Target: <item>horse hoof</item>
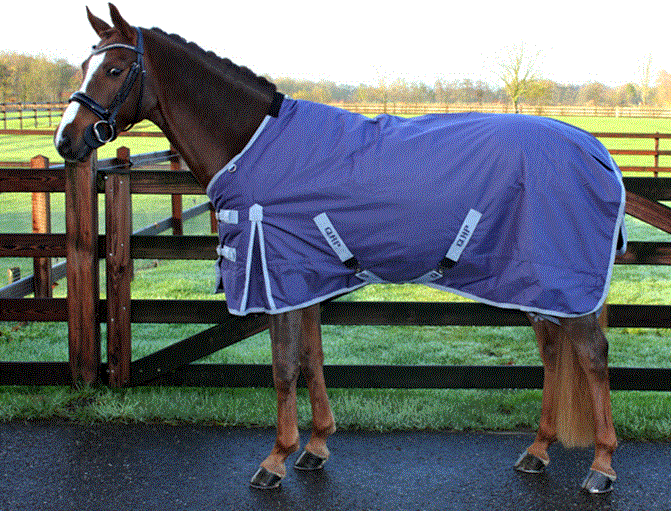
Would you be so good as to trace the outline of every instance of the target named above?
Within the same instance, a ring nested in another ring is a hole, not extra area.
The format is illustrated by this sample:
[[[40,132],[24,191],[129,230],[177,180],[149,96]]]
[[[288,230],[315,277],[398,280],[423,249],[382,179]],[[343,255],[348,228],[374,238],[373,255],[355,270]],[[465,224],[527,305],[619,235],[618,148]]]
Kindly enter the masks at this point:
[[[542,473],[549,462],[535,456],[529,453],[526,449],[521,455],[513,467],[520,472],[537,474]]]
[[[324,465],[328,458],[323,458],[316,455],[306,450],[305,449],[295,463],[295,468],[299,470],[309,471],[321,469]]]
[[[274,489],[279,487],[282,479],[282,477],[276,474],[269,471],[263,467],[260,467],[252,478],[249,485],[253,488],[262,489]]]
[[[598,494],[611,492],[613,489],[613,484],[616,478],[612,476],[591,469],[582,484],[582,488],[588,492],[594,494]]]

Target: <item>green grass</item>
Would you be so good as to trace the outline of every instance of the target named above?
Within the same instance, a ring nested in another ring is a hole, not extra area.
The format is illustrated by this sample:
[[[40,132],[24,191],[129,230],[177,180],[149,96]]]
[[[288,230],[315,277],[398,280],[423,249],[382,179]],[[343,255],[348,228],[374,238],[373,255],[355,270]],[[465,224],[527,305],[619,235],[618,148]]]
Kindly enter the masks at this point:
[[[70,389],[62,387],[24,388],[16,387],[0,387],[1,420],[64,420],[87,424],[98,421],[132,422],[205,423],[226,426],[271,427],[275,425],[276,399],[273,389],[155,388],[116,390],[101,388]],[[468,431],[493,430],[507,431],[536,429],[539,418],[540,390],[382,390],[330,389],[329,396],[339,429],[360,429],[381,431],[423,429]],[[648,392],[612,392],[613,415],[618,439],[671,440],[671,403],[668,395]],[[311,414],[306,390],[298,389],[298,416],[300,429],[310,429]]]
[[[64,159],[57,153],[51,136],[39,135],[24,135],[20,136],[8,135],[0,135],[0,161],[7,162],[27,162],[36,155],[42,155],[48,158],[51,164],[62,164]],[[124,146],[131,148],[131,154],[169,150],[169,143],[165,138],[133,137],[120,136],[117,140],[104,146],[98,150],[98,159],[105,159],[115,157],[117,148]],[[48,123],[48,119],[39,119],[37,129],[32,122],[24,122],[24,130],[36,129],[41,130],[48,129],[56,130],[59,118],[54,117],[51,127]],[[133,131],[159,131],[150,121],[144,121],[134,126]],[[19,129],[18,119],[7,123],[9,129]]]
[[[129,422],[133,421],[208,422],[226,425],[271,426],[275,423],[275,397],[272,389],[222,389],[200,388],[111,390],[103,388],[83,389],[20,387],[0,387],[0,420],[62,419],[86,423],[99,420]],[[329,391],[339,427],[381,430],[411,428],[498,430],[535,428],[539,417],[540,391],[530,390],[333,390]],[[324,351],[328,364],[501,364],[540,365],[532,330],[527,327],[346,327],[324,326]],[[224,299],[210,294],[214,284],[212,261],[136,261],[136,275],[132,288],[133,298]],[[613,392],[613,409],[619,438],[671,439],[671,394],[645,392]],[[67,325],[60,323],[36,323],[25,325],[0,322],[0,361],[67,361]],[[609,329],[611,366],[646,367],[671,367],[671,337],[667,329]],[[671,304],[671,274],[665,266],[616,266],[614,273],[609,303]],[[206,328],[202,325],[133,325],[134,360]],[[458,297],[421,286],[368,286],[348,296],[347,300],[464,300]],[[209,363],[270,363],[270,347],[267,333],[261,333],[202,360]],[[31,228],[30,194],[4,194],[0,194],[0,232],[29,232]],[[572,118],[567,120],[591,131],[669,131],[669,121],[661,120]],[[169,201],[164,196],[141,196],[133,198],[134,229],[141,228],[169,215]],[[50,137],[27,148],[0,139],[0,152],[6,160],[14,146],[17,162],[41,152],[52,158]],[[670,235],[627,217],[630,239],[668,241]],[[167,149],[165,140],[128,138],[117,142],[121,145],[139,144],[133,153]],[[52,194],[53,232],[64,232],[63,194]],[[4,280],[7,267],[20,266],[24,275],[32,273],[32,259],[3,259],[0,263],[0,279]],[[206,235],[209,223],[202,217],[186,222],[185,233]],[[310,420],[309,404],[303,390],[299,399],[300,426],[307,427]],[[203,196],[185,196],[185,208],[204,200]],[[65,296],[65,280],[55,288],[55,296]],[[160,142],[165,145],[157,148],[145,146]],[[636,141],[637,146],[651,141]]]

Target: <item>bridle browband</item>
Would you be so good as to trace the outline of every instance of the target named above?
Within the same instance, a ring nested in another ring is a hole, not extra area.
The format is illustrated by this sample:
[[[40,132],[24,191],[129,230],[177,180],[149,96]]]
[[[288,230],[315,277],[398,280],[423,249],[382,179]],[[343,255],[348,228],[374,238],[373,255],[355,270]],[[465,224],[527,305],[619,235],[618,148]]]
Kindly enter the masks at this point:
[[[137,33],[137,45],[135,46],[120,43],[116,43],[93,49],[91,55],[96,55],[112,49],[122,48],[134,51],[137,55],[136,61],[132,64],[125,80],[109,107],[105,108],[84,92],[78,90],[69,98],[69,102],[75,101],[85,106],[100,118],[96,123],[88,126],[84,133],[84,140],[91,149],[96,149],[116,138],[118,134],[116,123],[116,117],[119,110],[130,94],[139,76],[140,78],[140,91],[137,101],[135,115],[133,121],[127,129],[138,121],[138,117],[144,90],[144,85],[146,72],[143,59],[144,47],[143,35],[139,27],[134,27]]]

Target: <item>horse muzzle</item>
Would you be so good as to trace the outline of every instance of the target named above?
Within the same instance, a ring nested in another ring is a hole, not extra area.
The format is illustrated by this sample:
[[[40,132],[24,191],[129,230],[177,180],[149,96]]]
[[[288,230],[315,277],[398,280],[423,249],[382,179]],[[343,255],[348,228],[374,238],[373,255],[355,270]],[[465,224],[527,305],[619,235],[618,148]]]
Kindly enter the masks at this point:
[[[81,131],[81,135],[73,137],[69,134],[73,130],[67,128],[59,132],[56,136],[55,143],[58,153],[67,161],[85,161],[89,156],[92,150],[97,149],[107,143],[116,139],[118,133],[115,125],[106,120],[100,120],[87,126]]]
[[[64,133],[60,136],[55,145],[58,152],[65,161],[72,162],[81,162],[86,161],[89,157],[93,148],[89,146],[89,144],[82,141],[78,144],[74,143],[70,136]]]

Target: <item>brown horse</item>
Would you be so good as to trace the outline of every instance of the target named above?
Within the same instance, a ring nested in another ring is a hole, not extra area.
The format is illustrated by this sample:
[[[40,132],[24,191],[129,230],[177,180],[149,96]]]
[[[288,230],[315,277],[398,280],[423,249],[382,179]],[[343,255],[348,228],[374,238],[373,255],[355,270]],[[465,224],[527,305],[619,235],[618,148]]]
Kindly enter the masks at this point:
[[[60,154],[68,161],[86,160],[92,150],[115,138],[117,132],[143,119],[149,119],[159,127],[180,153],[199,182],[205,187],[237,155],[241,153],[266,117],[282,99],[273,84],[176,36],[154,29],[139,29],[128,24],[110,3],[112,26],[88,12],[88,19],[101,40],[83,66],[84,79],[79,91],[73,95],[55,136],[55,144]],[[583,488],[593,493],[610,491],[616,476],[610,462],[617,443],[612,421],[607,360],[608,344],[594,314],[573,317],[554,317],[530,314],[544,366],[542,413],[537,437],[514,465],[517,470],[532,473],[542,472],[549,462],[547,447],[558,439],[568,446],[596,444],[592,468],[583,482]],[[312,436],[295,464],[296,469],[313,470],[321,468],[330,455],[325,440],[337,430],[325,388],[319,304],[270,315],[274,383],[277,393],[278,418],[276,444],[252,479],[252,487],[276,488],[286,473],[285,460],[299,449],[299,434],[297,426],[296,387],[299,371],[306,377],[313,414]]]

